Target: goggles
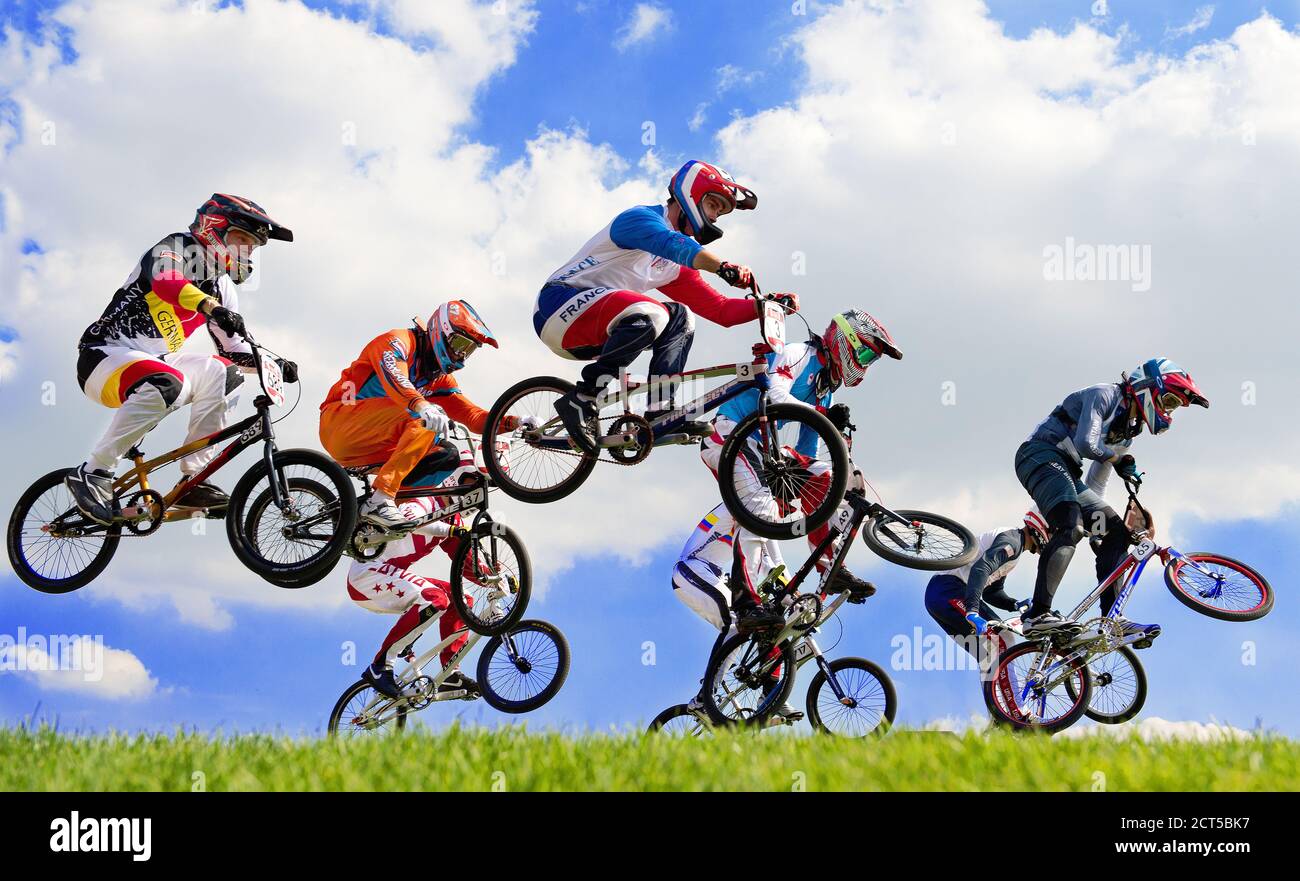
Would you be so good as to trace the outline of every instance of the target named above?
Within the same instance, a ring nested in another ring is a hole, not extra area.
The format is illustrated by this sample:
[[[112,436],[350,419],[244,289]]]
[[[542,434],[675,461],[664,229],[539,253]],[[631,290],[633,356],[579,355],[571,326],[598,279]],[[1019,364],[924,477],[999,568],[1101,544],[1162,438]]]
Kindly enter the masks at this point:
[[[855,360],[858,365],[865,368],[879,358],[879,353],[864,342],[848,322],[842,315],[835,315],[834,322],[850,345],[853,351]]]
[[[456,331],[446,337],[447,348],[457,360],[463,360],[471,354],[479,347],[479,343],[464,333]]]
[[[1166,392],[1160,395],[1159,400],[1161,408],[1167,412],[1172,411],[1182,406],[1186,405],[1184,398],[1179,394],[1172,392]]]

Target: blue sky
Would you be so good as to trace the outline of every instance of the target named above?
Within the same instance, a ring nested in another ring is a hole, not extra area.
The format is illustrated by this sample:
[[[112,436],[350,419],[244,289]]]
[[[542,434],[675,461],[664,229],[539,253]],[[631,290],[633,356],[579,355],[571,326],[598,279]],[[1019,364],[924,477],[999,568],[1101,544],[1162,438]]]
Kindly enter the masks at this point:
[[[643,122],[655,122],[657,147],[666,160],[712,153],[716,131],[735,112],[747,115],[792,101],[801,93],[803,64],[781,41],[806,21],[788,14],[789,3],[760,4],[749,0],[662,4],[673,13],[670,32],[620,51],[612,45],[634,4],[600,0],[580,4],[550,0],[513,64],[493,77],[477,96],[473,117],[459,136],[494,148],[497,166],[515,161],[540,129],[580,128],[633,164],[644,154]],[[356,676],[338,663],[344,641],[353,640],[367,658],[392,620],[347,608],[327,611],[232,605],[235,625],[223,631],[189,627],[164,608],[140,611],[83,593],[54,597],[37,594],[11,578],[0,586],[0,631],[101,634],[108,646],[129,648],[159,681],[159,693],[141,702],[111,701],[40,690],[31,682],[0,675],[0,719],[10,723],[34,713],[73,729],[168,729],[320,731],[336,695]],[[574,652],[569,684],[549,706],[528,718],[529,724],[578,729],[633,725],[693,693],[714,634],[670,595],[668,572],[692,523],[682,523],[682,536],[658,547],[641,566],[610,556],[590,558],[529,611],[563,628]],[[1132,617],[1163,622],[1166,634],[1143,657],[1152,684],[1145,715],[1206,721],[1212,705],[1219,720],[1248,728],[1257,723],[1300,736],[1300,713],[1289,676],[1300,661],[1291,638],[1300,616],[1286,600],[1286,575],[1300,563],[1300,515],[1293,506],[1271,521],[1180,522],[1189,550],[1214,550],[1252,562],[1283,594],[1270,618],[1252,625],[1229,625],[1196,616],[1168,596],[1155,569],[1149,572],[1131,608]],[[925,575],[880,565],[868,573],[882,590],[869,604],[844,611],[842,638],[830,655],[857,654],[888,664],[891,637],[920,625],[928,635],[937,633],[921,606]],[[1215,3],[1207,24],[1191,35],[1177,32],[1196,17],[1196,3],[1114,1],[1101,28],[1110,34],[1128,28],[1125,52],[1183,52],[1191,43],[1224,36],[1260,13],[1259,3]],[[974,673],[895,671],[902,722],[912,724],[983,712]],[[1020,37],[1041,26],[1063,31],[1090,16],[1084,0],[1025,3],[995,0],[988,5],[1010,34]],[[46,10],[57,2],[9,1],[0,6],[0,22],[25,33],[38,33]],[[456,718],[493,724],[504,718],[480,703],[433,709],[423,717],[436,726]],[[230,554],[219,534],[203,538],[165,533],[151,540],[173,543],[194,554]],[[76,59],[77,34],[63,30],[58,36],[64,61]],[[1240,660],[1245,639],[1260,643],[1259,664],[1246,669]],[[1030,591],[1032,562],[1013,576],[1012,594]],[[1288,2],[1269,10],[1294,28],[1296,9]],[[341,570],[313,590],[340,590]],[[691,481],[703,481],[703,471],[692,462],[683,473]],[[0,343],[17,336],[0,314]],[[655,665],[642,664],[646,641],[654,643]],[[21,252],[39,254],[42,246],[32,239]],[[839,628],[832,624],[823,645],[834,643]],[[976,532],[1001,524],[971,522]],[[356,7],[344,6],[337,14],[355,17]],[[719,75],[730,64],[740,75]],[[1090,567],[1083,551],[1078,567]]]

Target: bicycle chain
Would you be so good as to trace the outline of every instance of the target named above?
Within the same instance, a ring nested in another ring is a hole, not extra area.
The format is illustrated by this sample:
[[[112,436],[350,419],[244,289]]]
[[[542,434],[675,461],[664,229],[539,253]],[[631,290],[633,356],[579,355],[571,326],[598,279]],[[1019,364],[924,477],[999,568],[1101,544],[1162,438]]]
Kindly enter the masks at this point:
[[[602,456],[598,454],[596,458],[596,462],[601,462],[618,465],[624,467],[633,467],[640,462],[623,462],[611,457]],[[567,450],[549,450],[549,452],[579,458],[583,458],[586,454],[579,451]],[[599,417],[598,421],[605,423],[611,423],[616,420],[621,418],[626,414],[620,413],[615,415],[607,417]]]

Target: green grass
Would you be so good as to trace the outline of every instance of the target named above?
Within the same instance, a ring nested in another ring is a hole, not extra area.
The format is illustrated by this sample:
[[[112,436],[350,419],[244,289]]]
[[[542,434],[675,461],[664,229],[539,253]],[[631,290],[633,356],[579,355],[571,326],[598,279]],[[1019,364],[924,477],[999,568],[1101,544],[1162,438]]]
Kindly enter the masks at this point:
[[[851,743],[822,738],[738,735],[691,740],[635,735],[569,735],[453,728],[436,734],[414,733],[364,743],[263,735],[222,738],[193,734],[120,736],[68,736],[49,730],[0,729],[0,790],[468,790],[991,790],[1300,790],[1300,743],[1273,737],[1211,743],[1118,741],[1107,738],[1056,739],[972,734],[965,737],[899,732],[879,742]]]

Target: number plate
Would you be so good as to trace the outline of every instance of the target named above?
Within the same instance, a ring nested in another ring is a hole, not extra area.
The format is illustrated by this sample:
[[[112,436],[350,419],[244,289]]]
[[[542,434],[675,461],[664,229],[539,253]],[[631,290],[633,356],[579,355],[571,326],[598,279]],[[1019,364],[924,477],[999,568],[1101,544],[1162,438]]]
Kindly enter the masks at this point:
[[[1157,550],[1155,543],[1149,539],[1143,539],[1136,547],[1133,552],[1133,556],[1138,560],[1144,560]]]
[[[811,645],[806,639],[795,646],[794,654],[795,662],[797,663],[801,662],[813,654]]]
[[[769,301],[764,304],[763,330],[767,344],[778,354],[783,353],[785,340],[785,314],[783,308],[777,303]]]
[[[276,407],[285,404],[284,382],[282,372],[277,361],[260,350],[261,376],[263,388],[267,396]]]

